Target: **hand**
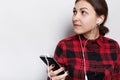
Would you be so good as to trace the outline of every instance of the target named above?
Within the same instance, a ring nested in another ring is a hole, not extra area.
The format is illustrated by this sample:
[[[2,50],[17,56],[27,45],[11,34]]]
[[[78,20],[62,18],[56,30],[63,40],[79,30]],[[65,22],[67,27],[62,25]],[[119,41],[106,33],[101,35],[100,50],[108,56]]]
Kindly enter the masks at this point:
[[[64,71],[64,68],[62,67],[57,70],[53,71],[52,69],[54,68],[54,65],[50,65],[52,66],[49,66],[47,70],[49,78],[51,78],[53,80],[65,80],[65,78],[68,74],[67,70],[64,74],[60,75],[56,75],[58,74],[63,71]]]

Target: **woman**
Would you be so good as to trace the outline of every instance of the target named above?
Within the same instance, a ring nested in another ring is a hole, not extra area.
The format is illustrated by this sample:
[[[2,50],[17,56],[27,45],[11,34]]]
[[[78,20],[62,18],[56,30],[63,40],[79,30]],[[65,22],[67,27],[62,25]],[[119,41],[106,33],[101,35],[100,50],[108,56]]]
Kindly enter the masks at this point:
[[[120,49],[118,43],[112,39],[103,36],[110,31],[104,25],[107,19],[108,13],[108,8],[106,3],[105,0],[76,0],[75,5],[73,9],[73,15],[72,22],[73,20],[74,32],[77,34],[62,40],[58,43],[54,56],[55,58],[63,67],[60,68],[60,69],[53,71],[54,65],[49,66],[48,68],[48,72],[49,78],[50,76],[52,80],[120,80],[119,75],[120,77]],[[64,70],[66,71],[68,71],[61,75],[56,75],[59,73]]]

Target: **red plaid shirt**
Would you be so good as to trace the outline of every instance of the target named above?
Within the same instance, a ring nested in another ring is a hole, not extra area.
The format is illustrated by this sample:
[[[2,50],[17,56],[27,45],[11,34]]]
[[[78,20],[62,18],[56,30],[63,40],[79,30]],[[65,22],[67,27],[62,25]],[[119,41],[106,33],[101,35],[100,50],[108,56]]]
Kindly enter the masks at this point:
[[[85,53],[86,69],[88,80],[120,80],[120,50],[119,46],[117,42],[111,39],[105,37],[101,35],[100,36],[98,39],[94,40],[88,40],[88,41],[85,47]],[[69,74],[70,75],[66,77],[66,80],[85,80],[84,77],[84,64],[82,52],[80,45],[79,36],[77,35],[75,35],[60,41],[57,46],[55,52],[54,56],[57,61],[63,66],[64,66],[67,71],[68,69]],[[83,46],[85,44],[86,38],[81,35],[82,43]]]

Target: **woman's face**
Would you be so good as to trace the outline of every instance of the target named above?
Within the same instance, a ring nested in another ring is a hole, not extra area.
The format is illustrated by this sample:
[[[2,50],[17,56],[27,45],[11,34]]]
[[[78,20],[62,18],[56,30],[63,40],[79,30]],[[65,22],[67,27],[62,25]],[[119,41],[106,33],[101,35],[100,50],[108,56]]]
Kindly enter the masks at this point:
[[[74,8],[73,9],[73,15],[72,22],[73,20],[74,29],[75,33],[80,34],[85,34],[91,32],[91,30],[95,28],[97,23],[96,22],[98,18],[95,11],[94,12],[94,8],[91,6],[92,5],[85,0],[82,0],[80,1],[79,1],[76,3]]]

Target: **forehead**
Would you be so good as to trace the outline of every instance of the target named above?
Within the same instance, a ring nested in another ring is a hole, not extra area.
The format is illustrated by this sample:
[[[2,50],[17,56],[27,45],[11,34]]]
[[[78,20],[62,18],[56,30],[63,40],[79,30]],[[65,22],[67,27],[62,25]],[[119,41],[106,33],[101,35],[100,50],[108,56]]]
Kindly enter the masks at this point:
[[[79,9],[83,8],[93,11],[95,11],[93,7],[90,3],[85,0],[81,0],[77,2],[74,7],[75,9]]]

